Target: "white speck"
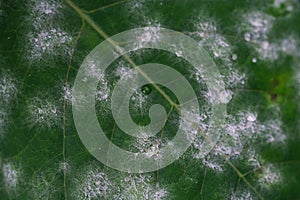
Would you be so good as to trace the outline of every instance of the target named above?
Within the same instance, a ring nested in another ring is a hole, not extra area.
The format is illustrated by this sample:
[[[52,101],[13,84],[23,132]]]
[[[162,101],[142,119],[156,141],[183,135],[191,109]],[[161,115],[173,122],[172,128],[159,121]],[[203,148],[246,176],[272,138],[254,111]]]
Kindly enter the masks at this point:
[[[110,90],[108,84],[108,83],[104,77],[104,76],[99,80],[97,89],[96,94],[96,100],[99,101],[107,101],[110,94]]]
[[[233,54],[232,56],[232,60],[236,61],[238,57],[237,54]]]
[[[65,86],[63,86],[63,90],[62,93],[63,91],[63,96],[64,100],[71,102],[74,102],[75,99],[72,93],[72,89],[70,85],[68,84]]]
[[[225,104],[229,103],[232,98],[233,92],[229,90],[225,90],[221,92],[219,96],[219,98],[220,102]]]
[[[287,6],[286,10],[290,12],[295,8],[291,5],[290,5],[288,6]]]
[[[145,112],[146,111],[145,107],[146,107],[145,105],[147,104],[147,100],[149,97],[149,96],[142,94],[144,93],[140,90],[136,90],[131,97],[130,101],[134,102],[133,103],[133,106],[136,108],[141,109],[141,112]]]
[[[252,63],[257,63],[257,58],[252,58]]]
[[[233,192],[232,193],[230,199],[231,200],[253,200],[255,199],[250,191],[241,191],[237,190]]]
[[[246,115],[247,121],[252,122],[256,121],[256,115],[253,113],[249,113]]]
[[[279,54],[281,50],[280,48],[280,44],[277,44],[277,42],[271,42],[269,36],[270,31],[272,30],[275,19],[274,17],[266,13],[257,11],[253,11],[242,15],[244,16],[242,17],[243,21],[239,26],[244,34],[244,39],[249,42],[251,41],[250,45],[257,51],[258,55],[259,58],[268,60],[273,61],[279,58]]]
[[[209,154],[203,159],[202,160],[202,164],[207,167],[217,172],[223,172],[223,163],[219,163],[219,161],[217,157],[217,156],[210,154]],[[220,160],[222,160],[221,158]]]
[[[248,42],[251,40],[251,36],[250,33],[245,33],[244,36],[244,40]]]
[[[202,136],[199,132],[199,128],[203,131],[207,131],[208,126],[206,122],[207,117],[206,113],[203,113],[200,115],[193,110],[192,111],[188,110],[182,110],[182,114],[183,116],[181,119],[180,125],[181,123],[182,125],[182,129],[186,135],[188,140],[190,140],[197,149],[199,148],[200,150],[201,146],[201,144],[202,140],[197,136]],[[197,124],[197,126],[194,125]]]
[[[32,0],[31,6],[34,6],[31,8],[32,13],[30,13],[34,16],[52,15],[56,15],[57,14],[59,9],[63,7],[62,4],[61,4],[56,1],[51,0],[49,1],[40,1]]]
[[[202,15],[197,21],[194,26],[195,26],[196,31],[192,32],[191,35],[197,39],[199,40],[199,46],[203,47],[209,51],[214,57],[214,58],[219,59],[224,62],[227,66],[231,65],[232,60],[231,59],[232,50],[231,46],[225,37],[218,33],[216,23],[213,19],[206,18],[204,19]]]
[[[241,85],[241,86],[245,84],[246,75],[245,73],[241,73],[238,71],[234,69],[233,69],[229,72],[228,76],[225,76],[224,79],[229,86],[232,87],[236,86]]]
[[[271,120],[267,121],[266,130],[267,133],[264,135],[264,139],[265,137],[267,143],[281,143],[285,141],[286,139],[286,135],[283,134],[281,128],[282,122],[277,119],[278,120]]]
[[[151,33],[150,32],[146,32],[146,33],[142,35],[141,40],[143,42],[150,42],[152,37]]]
[[[215,104],[223,103],[225,104],[229,103],[232,98],[233,92],[230,90],[224,90],[218,93],[215,91],[209,91],[204,94],[206,98],[208,101],[209,102]]]
[[[59,124],[61,119],[60,113],[55,105],[45,100],[40,99],[36,97],[32,99],[31,98],[29,105],[28,104],[29,119],[28,119],[30,124],[34,126],[35,125],[39,125],[39,127],[48,128],[50,128]]]
[[[30,0],[28,4],[29,13],[30,13],[27,20],[32,27],[28,30],[27,39],[26,37],[28,47],[24,49],[28,49],[25,53],[27,58],[31,61],[39,62],[44,61],[46,62],[51,58],[59,56],[59,57],[68,55],[70,52],[70,48],[72,41],[72,36],[64,30],[58,26],[58,19],[62,17],[59,10],[63,7],[63,4],[57,1],[50,0],[48,1],[44,1]]]
[[[59,165],[59,171],[63,172],[67,172],[69,169],[70,168],[69,163],[65,162],[61,162]]]
[[[133,145],[134,149],[136,149],[141,153],[145,153],[148,158],[149,158],[153,157],[155,160],[162,157],[161,156],[160,149],[162,145],[162,143],[161,139],[150,137],[152,138],[148,138],[144,137],[146,138],[137,138],[134,144]],[[142,132],[141,134],[143,134]]]
[[[40,31],[42,32],[32,32],[29,36],[29,40],[32,46],[31,53],[30,51],[31,57],[32,59],[37,60],[41,59],[44,56],[55,55],[59,55],[65,52],[61,52],[64,48],[68,48],[72,41],[72,37],[66,32],[62,30],[58,29],[54,29],[46,30],[48,29],[44,29]]]
[[[154,26],[153,27],[150,21],[149,23],[149,27],[145,27],[144,30],[145,32],[138,38],[137,38],[135,46],[137,47],[135,48],[141,48],[146,43],[155,43],[159,40],[161,36],[160,35],[160,24],[158,24]]]
[[[120,61],[118,64],[117,70],[116,71],[116,75],[120,78],[125,78],[126,80],[129,79],[133,79],[134,75],[136,75],[135,69],[134,71],[128,64],[123,62],[124,61]]]
[[[9,163],[5,163],[4,165],[3,163],[3,169],[2,169],[4,181],[5,186],[9,191],[14,190],[16,190],[18,182],[19,176],[19,172],[13,164]]]
[[[3,72],[1,75],[0,80],[0,98],[1,100],[0,105],[4,105],[5,106],[10,104],[10,100],[11,102],[16,96],[17,92],[16,83],[17,81],[6,73]]]
[[[249,166],[254,167],[252,168],[256,169],[261,167],[261,161],[259,159],[259,155],[257,155],[257,152],[253,149],[247,149],[246,154],[245,152],[248,162]]]
[[[87,175],[86,173],[86,179],[84,182],[82,186],[83,197],[87,199],[101,198],[106,196],[106,195],[109,191],[112,185],[112,184],[108,179],[108,178],[105,173],[98,171],[89,171]]]
[[[297,57],[299,54],[297,50],[298,48],[299,43],[299,39],[292,36],[290,36],[286,38],[281,40],[278,45],[280,50],[285,53],[289,55],[294,55],[295,53]]]
[[[275,19],[274,17],[263,12],[255,11],[249,13],[243,14],[243,21],[241,25],[240,23],[241,30],[244,34],[244,38],[247,42],[251,41],[250,45],[256,50],[258,54],[257,56],[262,59],[271,61],[275,61],[279,58],[281,53],[288,55],[299,56],[299,51],[297,51],[299,43],[299,39],[293,35],[287,36],[284,38],[275,40],[269,37],[270,32],[273,28],[273,26]],[[280,6],[283,2],[285,4],[288,2],[279,0],[276,4]],[[251,62],[255,63],[258,61],[254,58]]]
[[[168,193],[165,189],[160,187],[159,184],[153,184],[153,179],[152,177],[148,175],[138,174],[130,174],[121,180],[120,193],[115,195],[115,199],[122,200],[133,200],[137,199],[150,200],[163,200],[168,198]]]
[[[182,57],[182,53],[184,53],[180,50],[179,50],[175,52],[176,56],[178,57]]]
[[[269,188],[273,185],[278,184],[280,184],[282,180],[282,178],[280,170],[273,165],[272,164],[268,164],[268,165],[262,167],[263,172],[260,176],[258,181],[261,187],[268,188]]]
[[[83,169],[79,171],[79,177],[75,179],[76,186],[75,191],[72,195],[74,195],[74,199],[84,199],[88,200],[95,199],[114,199],[112,198],[113,192],[113,190],[117,190],[114,192],[118,193],[118,187],[112,182],[104,171],[99,165],[99,163],[92,163]]]
[[[269,32],[273,25],[274,19],[275,18],[263,12],[253,11],[255,12],[246,13],[244,16],[244,18],[246,22],[248,27],[246,27],[251,35],[253,40],[257,40],[266,39]]]

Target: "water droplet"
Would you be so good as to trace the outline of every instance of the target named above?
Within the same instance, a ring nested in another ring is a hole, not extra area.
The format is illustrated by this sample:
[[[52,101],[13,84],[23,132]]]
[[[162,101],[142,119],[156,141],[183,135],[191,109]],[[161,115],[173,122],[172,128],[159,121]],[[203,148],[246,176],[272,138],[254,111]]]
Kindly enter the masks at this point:
[[[150,86],[146,85],[142,86],[141,89],[142,93],[147,95],[151,93],[152,90]]]

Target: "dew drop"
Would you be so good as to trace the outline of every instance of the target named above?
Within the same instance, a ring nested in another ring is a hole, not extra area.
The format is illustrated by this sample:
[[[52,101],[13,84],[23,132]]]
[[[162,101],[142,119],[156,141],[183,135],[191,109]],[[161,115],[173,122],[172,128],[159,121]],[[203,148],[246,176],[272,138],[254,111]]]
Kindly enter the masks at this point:
[[[149,95],[150,94],[152,90],[150,86],[146,85],[145,85],[141,87],[141,90],[143,94]]]

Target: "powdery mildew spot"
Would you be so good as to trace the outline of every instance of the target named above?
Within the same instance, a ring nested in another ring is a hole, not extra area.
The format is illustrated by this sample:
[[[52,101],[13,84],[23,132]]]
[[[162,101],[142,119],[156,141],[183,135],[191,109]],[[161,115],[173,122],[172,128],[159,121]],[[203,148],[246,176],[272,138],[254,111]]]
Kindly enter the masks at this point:
[[[242,73],[235,69],[232,69],[227,76],[224,77],[224,80],[231,88],[236,87],[243,87],[245,83],[247,78],[245,73]]]
[[[240,191],[236,190],[238,191],[234,191],[231,193],[230,200],[254,200],[256,199],[250,191]]]
[[[259,175],[258,183],[259,183],[261,187],[268,189],[273,186],[275,185],[279,185],[282,181],[283,178],[281,173],[280,170],[273,165],[271,164],[267,164],[262,167],[262,174]]]
[[[126,80],[129,79],[134,79],[134,77],[136,73],[135,73],[131,70],[130,66],[125,63],[124,61],[120,61],[119,63],[118,61],[118,66],[116,70],[115,75],[120,78],[122,78],[122,77],[126,79]]]
[[[107,101],[109,96],[110,96],[110,89],[108,85],[108,83],[104,76],[102,76],[99,81],[98,84],[97,90],[96,93],[96,100],[101,101]]]
[[[220,63],[219,67],[223,68],[226,73],[220,77],[225,83],[229,88],[240,86],[243,86],[245,82],[246,76],[244,73],[240,72],[233,67],[237,64],[234,63],[239,59],[239,55],[233,52],[233,47],[222,34],[220,34],[218,29],[217,24],[213,19],[206,17],[201,16],[197,18],[197,19],[193,21],[194,27],[194,32],[188,32],[190,36],[194,38],[195,40],[199,41],[199,45],[208,51],[215,61],[215,62]],[[201,81],[201,79],[197,73],[202,74],[201,72],[196,72],[197,81]]]
[[[79,199],[98,199],[131,200],[135,199],[156,200],[160,200],[167,199],[168,193],[166,189],[160,187],[158,183],[156,185],[155,180],[152,176],[143,174],[131,174],[104,170],[98,163],[91,163],[82,170],[78,171],[74,181],[75,185],[75,192],[72,194],[74,198]]]
[[[142,48],[146,44],[151,43],[155,43],[159,42],[159,41],[161,37],[160,33],[160,29],[161,25],[150,21],[147,23],[147,27],[144,28],[144,33],[139,37],[137,39],[133,45],[134,45],[134,50],[137,50]]]
[[[248,152],[249,155],[248,162],[251,166],[258,167],[260,166],[260,162],[258,157],[255,152],[255,150],[251,148],[254,142],[263,141],[264,143],[281,144],[286,140],[286,136],[282,133],[281,122],[277,119],[270,119],[261,123],[257,118],[257,113],[249,111],[242,111],[234,115],[229,115],[224,125],[222,134],[214,149],[204,158],[202,160],[203,165],[208,167],[218,172],[223,171],[222,167],[224,164],[224,157],[229,158],[236,158],[244,152]],[[194,140],[193,143],[194,150],[192,154],[193,158],[197,159],[201,158],[201,144],[204,140]]]
[[[219,93],[215,93],[210,91],[206,92],[204,95],[208,101],[209,102],[212,104],[217,104],[222,103],[226,104],[230,102],[234,93],[231,90],[227,89],[229,90],[224,90]]]
[[[40,28],[40,25],[42,25],[37,23],[47,19],[52,19],[57,15],[59,14],[59,10],[64,6],[59,2],[54,0],[42,1],[31,0],[28,2],[31,9],[30,15],[33,17],[37,18],[34,25],[36,28]]]
[[[68,85],[64,85],[62,88],[62,95],[64,100],[71,103],[75,101],[75,99],[72,93],[72,86],[71,88],[70,84],[66,84]]]
[[[200,40],[199,43],[200,46],[203,47],[209,51],[214,58],[214,59],[218,59],[222,61],[226,66],[231,67],[232,65],[232,48],[231,46],[225,37],[218,33],[218,30],[215,22],[211,19],[207,18],[199,17],[194,24],[195,30],[195,31],[191,33],[191,36],[197,38],[195,39]]]
[[[52,28],[53,29],[45,30],[41,30],[41,32],[35,33],[37,32],[32,33],[29,35],[29,39],[32,49],[30,53],[32,59],[37,60],[42,59],[44,55],[45,56],[57,56],[62,53],[66,54],[69,52],[64,52],[65,50],[63,49],[68,49],[68,48],[72,41],[72,37],[66,32],[60,29]]]
[[[2,170],[4,182],[5,187],[8,192],[8,193],[16,191],[17,187],[18,187],[19,181],[20,171],[14,163],[8,162],[6,163],[4,163],[2,167]]]
[[[263,12],[257,11],[251,11],[241,15],[243,20],[239,26],[239,30],[240,29],[244,36],[244,40],[249,43],[255,49],[258,54],[259,58],[265,60],[274,61],[278,59],[281,53],[282,54],[295,56],[299,56],[297,49],[299,43],[299,39],[292,35],[288,35],[287,37],[275,40],[270,40],[269,35],[273,27],[275,21],[274,17]],[[257,58],[253,58],[251,62],[255,63],[257,62]]]
[[[59,171],[62,172],[68,172],[70,168],[70,166],[68,162],[63,162],[59,163]]]
[[[61,113],[56,105],[49,101],[40,99],[40,98],[35,97],[29,101],[28,108],[28,122],[33,126],[38,125],[39,127],[46,128],[51,128],[58,125],[61,121],[62,115],[61,117]]]
[[[76,185],[76,190],[74,194],[73,194],[76,199],[88,199],[86,200],[95,199],[112,199],[114,192],[119,190],[115,186],[114,184],[100,167],[95,164],[90,164],[90,165],[85,168],[85,169],[80,171],[79,177],[76,181],[75,179]]]
[[[72,36],[67,32],[60,27],[59,22],[59,18],[61,21],[61,9],[63,8],[63,4],[61,2],[53,0],[47,1],[42,1],[30,0],[27,5],[30,12],[30,16],[28,18],[28,22],[32,27],[27,35],[28,51],[25,53],[28,60],[32,62],[39,62],[43,60],[46,62],[47,59],[55,57],[69,54],[72,41]]]
[[[152,138],[148,138],[144,137],[146,138],[137,138],[133,145],[135,150],[136,149],[137,149],[139,153],[146,153],[146,156],[150,158],[153,157],[156,159],[160,158],[163,156],[160,154],[160,150],[162,147],[163,143],[162,139],[158,138],[154,137],[156,138],[150,137]]]
[[[123,200],[141,199],[148,200],[163,200],[168,198],[168,192],[157,184],[152,183],[154,180],[152,176],[148,175],[138,174],[131,174],[121,180],[120,189],[120,194],[114,199]]]
[[[16,86],[17,82],[16,79],[11,76],[7,73],[6,72],[2,72],[0,76],[0,100],[1,98],[0,106],[6,106],[10,105],[12,100],[16,97],[18,91]]]

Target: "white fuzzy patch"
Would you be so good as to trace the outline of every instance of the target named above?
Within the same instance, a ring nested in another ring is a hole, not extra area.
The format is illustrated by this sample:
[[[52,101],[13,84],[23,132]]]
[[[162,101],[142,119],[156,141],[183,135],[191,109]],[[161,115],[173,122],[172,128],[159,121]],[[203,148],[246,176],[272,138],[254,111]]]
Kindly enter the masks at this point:
[[[6,106],[10,105],[11,101],[15,98],[18,91],[16,86],[17,82],[15,78],[12,77],[8,74],[4,72],[0,75],[0,96],[1,102],[0,100],[0,105],[5,106]]]
[[[60,11],[64,6],[61,2],[53,0],[47,1],[43,1],[29,0],[28,4],[28,8],[30,12],[30,16],[28,16],[28,23],[33,26],[29,31],[27,37],[28,51],[25,53],[29,61],[33,62],[37,62],[41,61],[46,62],[51,58],[64,55],[68,55],[70,51],[70,47],[73,39],[71,35],[67,31],[60,27],[58,19],[62,18]]]
[[[244,36],[245,41],[250,43],[254,48],[257,52],[260,59],[266,60],[273,61],[277,60],[282,53],[288,55],[299,56],[299,52],[296,50],[299,45],[299,41],[298,37],[295,37],[289,34],[287,37],[274,40],[270,40],[269,35],[275,21],[274,17],[263,12],[257,11],[253,11],[242,15],[243,21],[239,26]],[[257,62],[257,58],[253,58],[251,62],[255,63]]]
[[[36,97],[36,98],[31,99],[29,104],[28,107],[28,112],[29,114],[28,119],[30,124],[33,125],[39,125],[39,127],[48,128],[50,128],[59,124],[61,119],[61,114],[57,106],[52,103],[49,101],[40,99]]]
[[[10,163],[4,163],[2,169],[2,170],[4,181],[5,186],[8,191],[15,191],[17,188],[19,180],[20,172],[16,167],[14,164]]]
[[[140,199],[149,200],[160,200],[167,199],[168,195],[168,192],[164,189],[159,187],[159,185],[155,185],[150,182],[153,182],[153,178],[150,176],[138,174],[136,175],[130,175],[126,177],[121,181],[120,190],[121,193],[115,197],[115,199],[124,200]]]

